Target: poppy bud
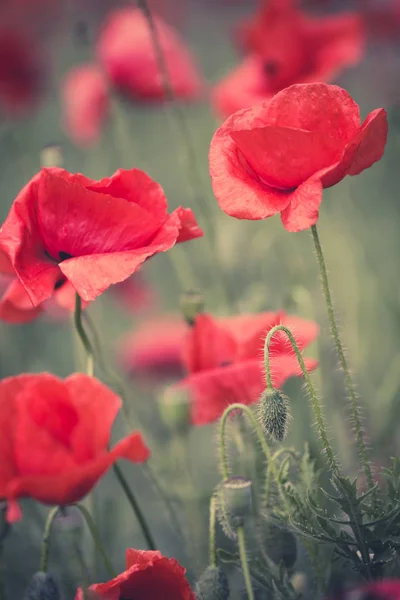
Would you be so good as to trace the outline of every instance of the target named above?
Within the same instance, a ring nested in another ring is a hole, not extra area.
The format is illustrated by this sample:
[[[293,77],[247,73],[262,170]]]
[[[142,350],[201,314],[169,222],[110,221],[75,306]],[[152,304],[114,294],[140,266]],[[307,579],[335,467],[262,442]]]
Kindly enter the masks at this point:
[[[208,566],[206,570],[202,574],[197,582],[195,589],[195,594],[196,600],[227,600],[229,597],[229,587],[228,580],[223,570],[219,567]]]
[[[274,441],[281,442],[286,438],[289,430],[289,424],[291,416],[289,399],[279,390],[267,388],[262,394],[258,404],[258,420],[264,432],[269,434]]]
[[[188,291],[181,295],[180,302],[180,306],[183,317],[190,326],[194,325],[196,315],[203,312],[204,306],[204,300],[202,294],[198,292],[194,291]]]
[[[46,144],[43,148],[40,154],[40,159],[42,167],[50,168],[51,167],[61,167],[63,163],[63,158],[62,149],[60,145],[54,144]]]
[[[173,432],[184,434],[189,428],[191,423],[190,414],[190,404],[187,391],[176,387],[168,387],[159,398],[159,408],[161,416],[164,422]]]
[[[56,582],[54,578],[51,574],[38,571],[33,576],[24,594],[23,600],[60,600],[61,596]]]

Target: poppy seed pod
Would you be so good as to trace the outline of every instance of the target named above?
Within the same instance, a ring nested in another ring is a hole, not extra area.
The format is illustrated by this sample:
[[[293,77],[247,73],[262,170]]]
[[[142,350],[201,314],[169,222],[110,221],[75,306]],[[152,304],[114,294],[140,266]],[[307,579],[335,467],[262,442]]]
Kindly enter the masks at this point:
[[[189,429],[191,421],[190,418],[190,404],[187,390],[176,387],[168,387],[159,398],[158,403],[161,416],[164,422],[173,432],[180,433],[184,433]]]
[[[190,326],[194,325],[195,320],[196,316],[204,310],[204,302],[203,295],[200,293],[194,290],[183,293],[180,298],[180,306],[182,314],[185,320]]]
[[[54,578],[51,574],[39,571],[38,570],[33,576],[24,594],[23,600],[60,600],[61,596],[56,582]]]
[[[236,520],[243,520],[245,517],[250,515],[252,511],[252,482],[244,477],[239,476],[237,477],[232,477],[225,481],[222,486],[222,491],[224,503],[228,511],[233,515]]]
[[[197,600],[227,600],[229,597],[229,585],[228,580],[223,570],[219,567],[208,566],[206,570],[203,572],[198,581],[195,588],[195,595]]]
[[[289,430],[289,424],[291,417],[289,398],[280,391],[276,389],[266,389],[261,396],[258,405],[258,420],[264,432],[268,434],[274,441],[281,442],[286,438]]]

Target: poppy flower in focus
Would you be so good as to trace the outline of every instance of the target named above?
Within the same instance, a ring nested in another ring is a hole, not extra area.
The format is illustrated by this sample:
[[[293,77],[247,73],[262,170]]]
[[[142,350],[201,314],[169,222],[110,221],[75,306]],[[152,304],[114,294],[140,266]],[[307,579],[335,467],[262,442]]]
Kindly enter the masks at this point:
[[[109,93],[106,79],[101,70],[95,65],[87,64],[72,69],[66,74],[62,88],[63,121],[66,132],[78,145],[89,146],[98,141],[103,123],[108,114],[109,108]]]
[[[175,559],[165,557],[158,551],[146,551],[131,549],[126,550],[126,570],[115,578],[105,583],[90,585],[89,590],[95,592],[99,597],[108,600],[118,600],[122,598],[126,600],[151,600],[159,598],[165,600],[195,600],[195,597],[185,576],[186,570]],[[84,596],[82,590],[78,590],[75,600],[83,600]]]
[[[157,317],[141,323],[137,329],[130,333],[121,340],[119,351],[120,360],[126,371],[132,375],[144,377],[154,381],[163,381],[180,378],[184,373],[184,367],[182,362],[181,353],[184,340],[189,329],[183,318],[171,316]]]
[[[36,41],[24,32],[12,28],[2,27],[0,31],[0,111],[10,118],[25,113],[36,106],[43,90],[45,71],[42,53]]]
[[[245,48],[252,53],[236,68],[213,89],[213,102],[219,115],[226,117],[240,109],[249,107],[270,98],[279,91],[292,84],[319,81],[331,81],[346,67],[356,64],[362,57],[365,41],[365,35],[362,17],[355,13],[347,13],[325,17],[311,17],[296,8],[296,2],[268,0],[262,7],[256,17],[245,23],[240,30],[240,38]]]
[[[347,175],[357,175],[382,158],[387,138],[387,118],[385,109],[375,109],[361,124],[359,108],[347,92],[339,87],[322,83],[293,85],[278,93],[270,100],[251,108],[241,110],[229,117],[216,132],[211,142],[209,157],[210,171],[215,196],[223,211],[236,218],[253,220],[264,219],[280,213],[284,227],[289,231],[299,231],[310,227],[317,222],[324,188],[330,187],[341,181]]]
[[[318,326],[313,322],[288,316],[283,312],[267,312],[262,314],[237,316],[216,319],[205,313],[197,315],[194,325],[186,334],[182,348],[182,359],[188,375],[176,385],[179,389],[188,389],[192,402],[192,422],[196,425],[203,425],[217,420],[223,413],[226,407],[236,402],[248,405],[257,402],[266,385],[263,363],[263,346],[265,337],[270,329],[276,325],[283,324],[290,327],[301,351],[313,341],[318,333]],[[285,336],[279,332],[274,337],[271,346],[271,370],[274,386],[280,388],[289,377],[301,375],[301,371],[294,353]],[[317,367],[317,360],[305,359],[307,369],[311,370]]]
[[[24,286],[35,307],[52,296],[55,291],[66,279],[83,300],[92,301],[111,285],[124,280],[134,273],[147,258],[170,249],[177,243],[186,241],[203,235],[191,210],[180,207],[171,213],[167,214],[167,202],[161,186],[140,170],[119,170],[111,177],[96,181],[91,180],[80,174],[72,174],[60,168],[47,168],[42,170],[24,187],[15,200],[8,216],[0,231],[0,248],[7,256],[20,281]]]
[[[134,7],[113,11],[106,21],[97,44],[97,57],[108,78],[117,89],[132,99],[145,100],[165,100],[165,92],[152,37],[147,21],[141,10]],[[158,17],[154,15],[154,20],[174,95],[177,99],[188,100],[196,100],[201,94],[203,87],[203,83],[191,55],[176,31]]]
[[[139,432],[132,433],[108,451],[112,425],[121,406],[121,400],[109,389],[96,379],[83,374],[74,374],[63,380],[45,373],[32,375],[26,374],[5,379],[0,382],[0,421],[2,432],[0,443],[0,455],[2,467],[0,474],[0,496],[8,501],[7,517],[9,521],[17,520],[20,516],[17,499],[21,497],[30,497],[45,504],[64,505],[79,501],[90,491],[97,481],[116,460],[124,458],[133,462],[144,462],[150,456]]]

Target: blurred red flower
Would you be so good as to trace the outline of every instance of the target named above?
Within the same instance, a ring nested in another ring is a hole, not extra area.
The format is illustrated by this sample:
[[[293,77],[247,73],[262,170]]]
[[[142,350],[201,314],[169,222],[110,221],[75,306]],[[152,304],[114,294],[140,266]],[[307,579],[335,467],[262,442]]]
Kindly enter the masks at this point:
[[[202,425],[215,421],[221,416],[226,407],[235,402],[250,404],[257,401],[266,385],[262,359],[264,339],[269,330],[277,324],[283,324],[291,328],[301,351],[313,341],[318,333],[318,327],[316,323],[287,315],[281,311],[276,313],[270,312],[253,315],[243,315],[216,319],[206,314],[199,314],[193,327],[187,332],[182,351],[182,358],[188,374],[177,386],[188,389],[192,400],[192,420],[195,425]],[[271,344],[271,368],[274,385],[279,388],[289,377],[302,375],[296,358],[285,336],[279,332]],[[317,361],[310,359],[304,359],[309,370],[316,368]]]
[[[385,2],[381,2],[378,0],[358,0],[358,8],[364,19],[367,31],[369,37],[378,38],[380,41],[398,39],[400,28],[400,4],[399,0],[389,0]]]
[[[336,595],[334,597],[330,597],[329,600],[400,600],[400,579],[387,579],[379,582],[369,584],[362,588],[352,589],[347,592],[343,592],[340,596]]]
[[[230,116],[216,132],[212,140],[209,154],[210,170],[215,196],[223,211],[236,218],[256,220],[270,217],[280,212],[284,227],[289,231],[299,231],[310,227],[317,222],[323,189],[338,183],[347,175],[356,175],[368,168],[382,157],[387,137],[387,121],[385,109],[377,109],[370,113],[361,125],[359,108],[346,91],[336,86],[320,83],[294,85],[280,92],[270,100],[252,108],[242,110]]]
[[[108,600],[118,600],[122,598],[126,600],[155,600],[159,598],[165,600],[195,600],[195,597],[185,576],[186,571],[175,559],[165,557],[158,551],[146,551],[131,549],[126,550],[126,570],[115,578],[105,583],[91,585],[89,590],[95,592],[99,597]],[[83,592],[79,589],[74,600],[84,600]]]
[[[0,111],[9,117],[14,117],[24,113],[36,106],[43,90],[45,77],[45,67],[41,48],[34,38],[30,37],[26,31],[20,31],[14,28],[2,26],[0,30]]]
[[[97,53],[98,59],[106,74],[117,89],[134,99],[149,100],[165,100],[165,94],[153,41],[146,19],[139,8],[127,8],[114,11],[106,20],[97,45]],[[176,31],[158,17],[153,16],[174,94],[177,98],[187,100],[196,100],[203,90],[203,83],[193,59],[191,55]]]
[[[118,459],[124,458],[133,462],[144,462],[150,456],[139,432],[132,433],[108,451],[112,424],[121,406],[121,400],[109,389],[97,380],[82,374],[73,374],[64,381],[48,373],[31,375],[27,374],[5,379],[0,382],[0,421],[2,433],[0,444],[0,496],[8,500],[8,520],[13,521],[21,517],[16,499],[27,496],[46,504],[63,505],[77,502],[85,496],[109,467]]]
[[[362,15],[354,13],[347,13],[325,17],[310,17],[297,9],[295,2],[273,1],[268,0],[259,11],[257,17],[244,24],[240,30],[242,42],[253,53],[213,89],[213,101],[217,111],[221,116],[225,117],[240,109],[262,102],[291,84],[333,80],[345,67],[356,64],[362,57],[365,39]]]
[[[154,308],[157,304],[157,296],[156,291],[143,277],[141,272],[139,271],[129,278],[122,282],[113,286],[111,289],[113,295],[128,312],[134,314],[139,311],[147,311]]]
[[[107,117],[109,109],[109,95],[107,82],[102,70],[95,65],[87,64],[71,69],[65,76],[61,91],[63,111],[63,122],[66,133],[79,145],[88,146],[98,141],[104,119]]]
[[[124,368],[132,375],[144,376],[152,381],[163,381],[181,377],[184,373],[184,367],[182,363],[181,353],[184,340],[189,329],[182,317],[174,316],[162,316],[143,321],[137,329],[121,339],[119,350],[120,360]]]
[[[80,174],[72,174],[60,168],[43,169],[24,187],[15,200],[8,216],[0,231],[0,249],[4,251],[35,307],[53,295],[55,289],[66,279],[85,302],[93,300],[111,285],[127,279],[149,256],[168,250],[177,243],[200,237],[202,233],[191,210],[180,207],[171,213],[167,214],[167,202],[161,186],[140,170],[119,170],[111,177],[96,181],[91,180]]]

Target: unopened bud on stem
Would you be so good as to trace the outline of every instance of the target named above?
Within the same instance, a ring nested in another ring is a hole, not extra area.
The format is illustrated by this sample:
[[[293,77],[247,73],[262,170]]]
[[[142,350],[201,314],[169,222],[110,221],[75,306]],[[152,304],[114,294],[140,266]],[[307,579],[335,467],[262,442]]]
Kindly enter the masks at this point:
[[[268,434],[274,441],[281,442],[287,437],[291,417],[290,404],[288,397],[284,395],[280,390],[267,388],[262,394],[257,407],[258,417],[259,422],[264,432]]]
[[[209,566],[201,575],[196,585],[195,592],[196,600],[228,600],[229,596],[229,586],[227,578],[223,570],[219,567],[215,567]]]
[[[51,574],[38,571],[33,576],[24,594],[23,600],[60,600],[61,596],[56,582],[54,578]]]

